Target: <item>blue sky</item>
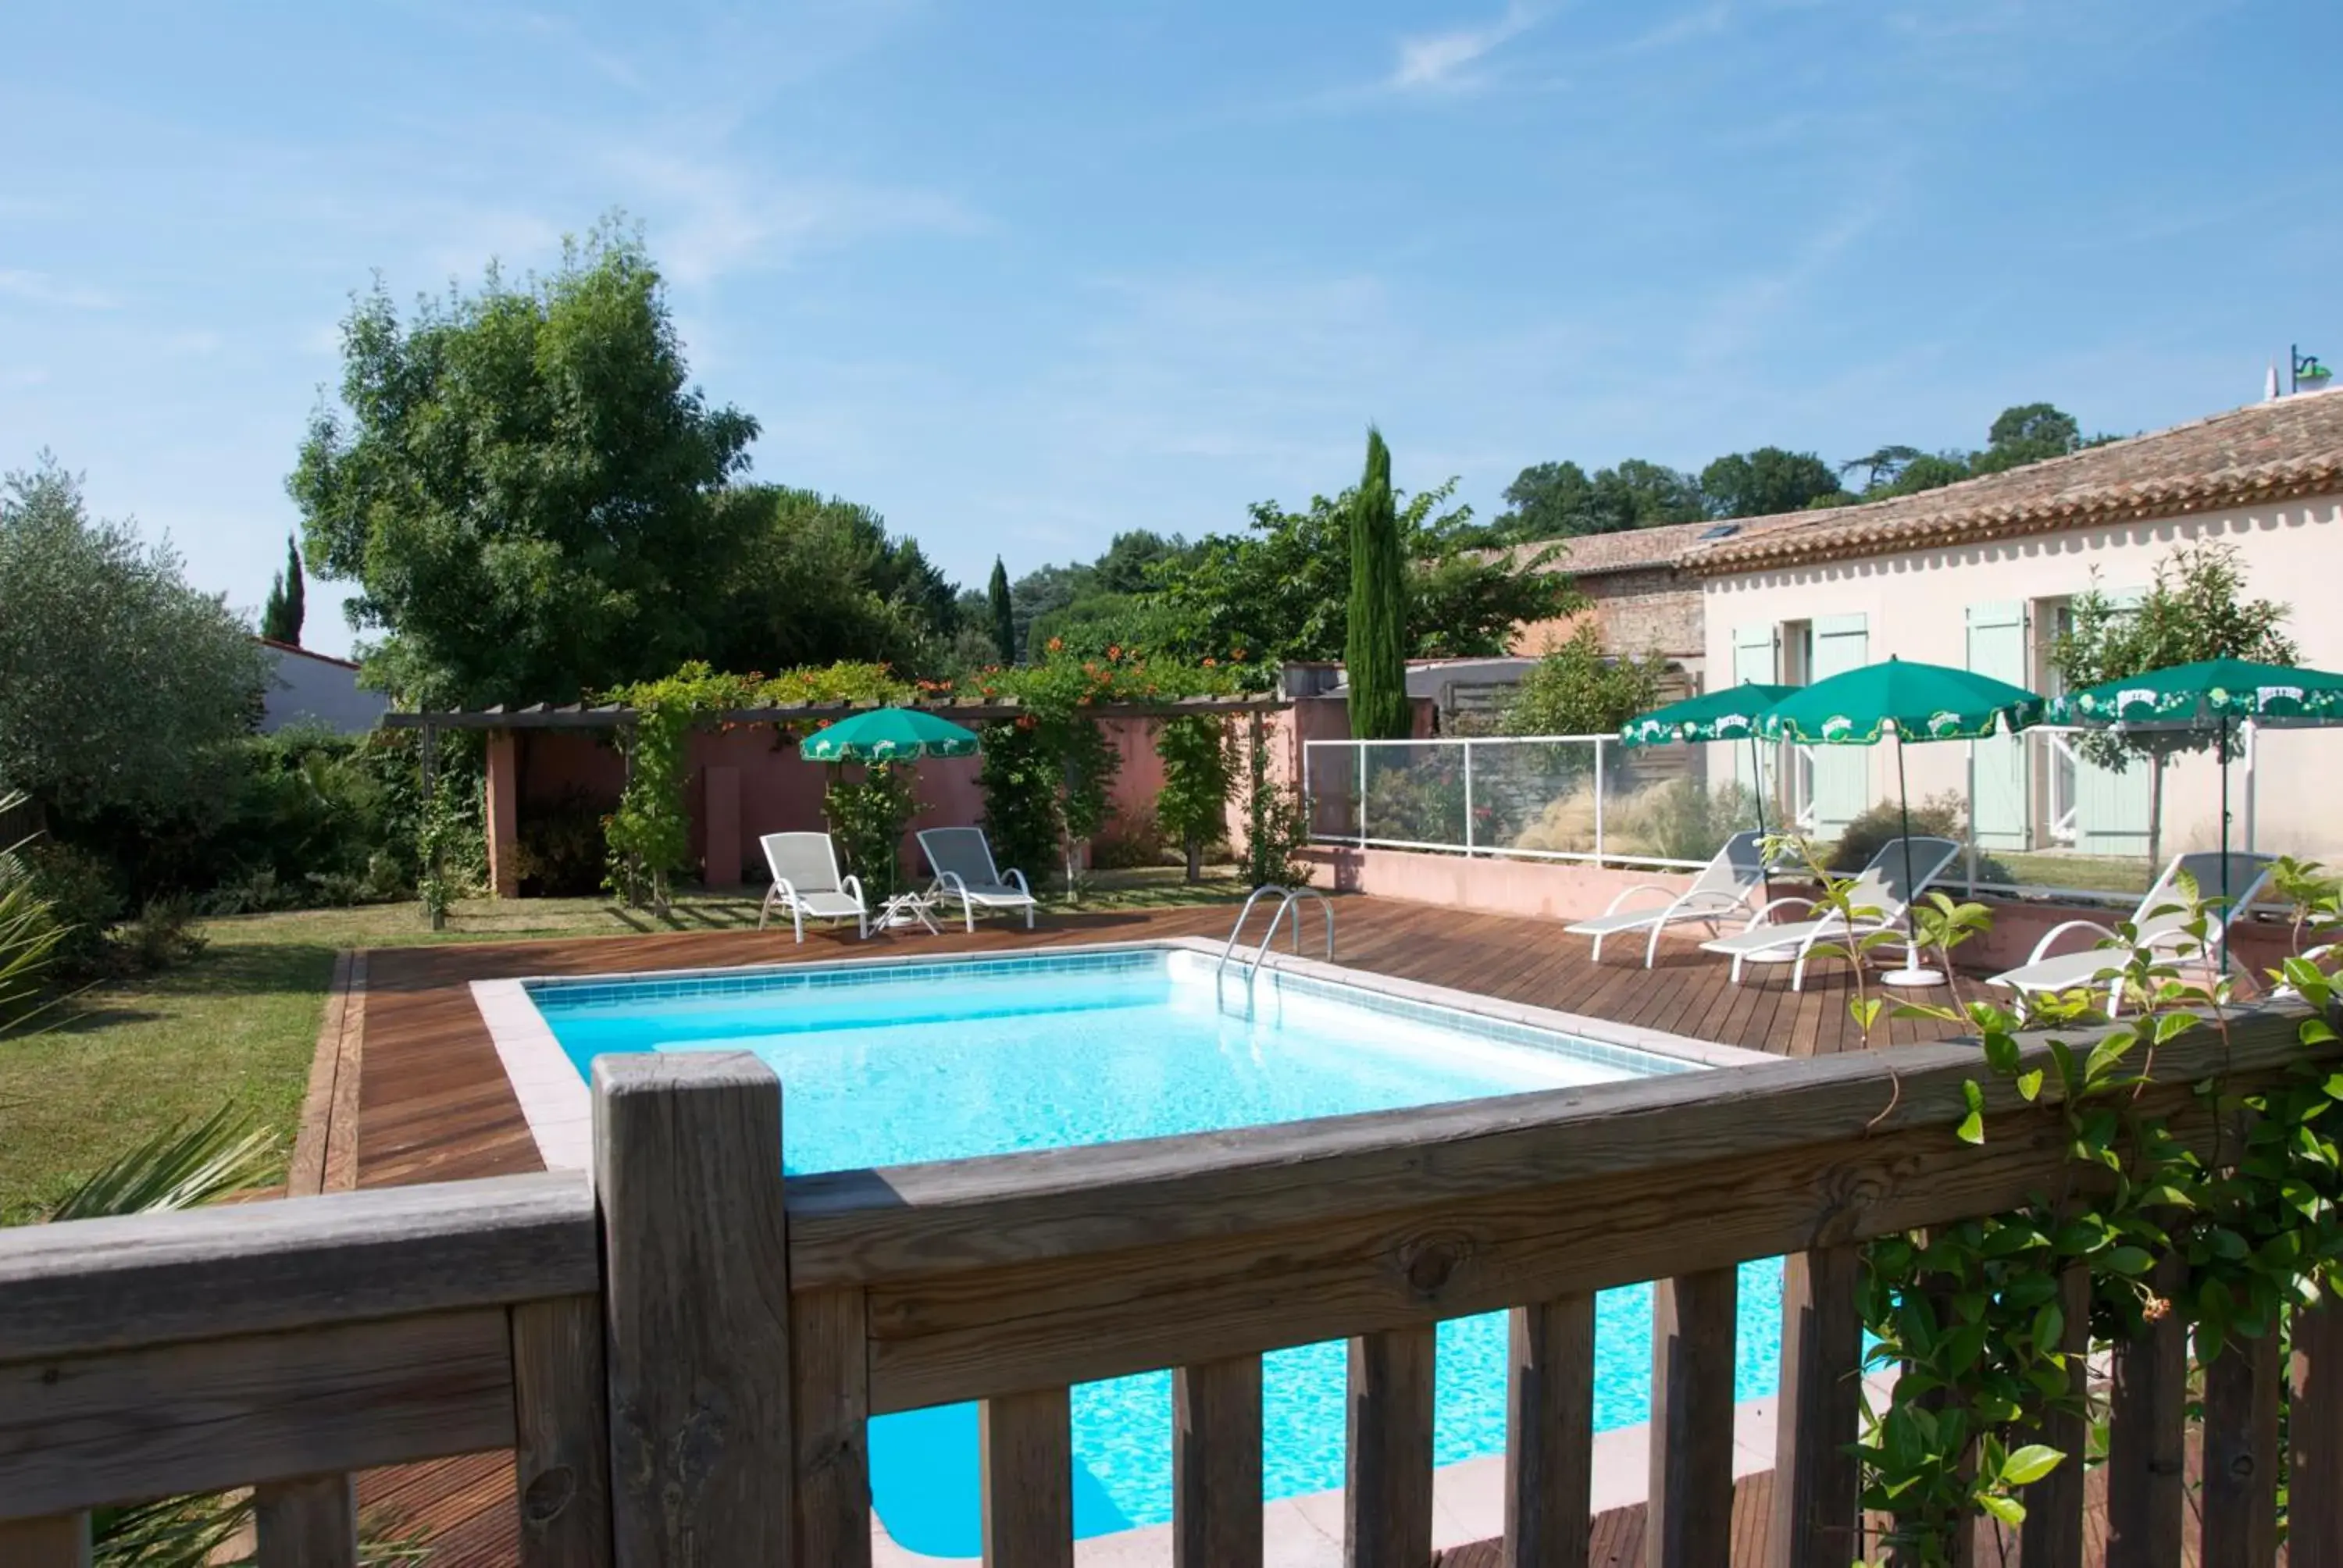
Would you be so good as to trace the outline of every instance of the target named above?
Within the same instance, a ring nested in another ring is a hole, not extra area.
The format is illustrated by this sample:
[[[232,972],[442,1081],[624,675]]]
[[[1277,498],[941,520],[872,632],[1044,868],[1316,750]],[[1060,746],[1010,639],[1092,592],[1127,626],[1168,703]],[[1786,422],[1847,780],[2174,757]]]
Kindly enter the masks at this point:
[[[872,503],[962,578],[1095,553],[1121,528],[1195,532],[1240,527],[1246,502],[1338,488],[1356,473],[1364,423],[1380,420],[1407,487],[1455,476],[1483,515],[1525,463],[1644,457],[1684,465],[1770,441],[1847,458],[1885,442],[1974,445],[2002,406],[2048,397],[2096,429],[2136,431],[2249,401],[2289,340],[2343,359],[2343,161],[2332,156],[2343,13],[2331,0],[1692,0],[1650,4],[864,3],[531,8],[448,0],[323,5],[7,0],[0,35],[0,467],[26,467],[44,447],[85,476],[95,508],[172,535],[199,584],[256,607],[296,517],[281,485],[320,387],[337,378],[336,323],[377,269],[401,300],[476,277],[489,256],[526,270],[612,207],[644,225],[704,389],[760,418],[756,474]],[[331,588],[316,586],[308,641],[347,647]]]

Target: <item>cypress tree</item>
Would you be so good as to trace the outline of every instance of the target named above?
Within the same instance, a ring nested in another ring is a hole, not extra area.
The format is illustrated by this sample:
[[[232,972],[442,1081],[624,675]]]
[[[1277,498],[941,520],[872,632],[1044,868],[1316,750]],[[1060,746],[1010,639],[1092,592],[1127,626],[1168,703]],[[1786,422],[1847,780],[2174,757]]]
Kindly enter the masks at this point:
[[[296,540],[288,535],[287,568],[275,577],[261,616],[261,636],[275,641],[298,647],[305,616],[305,585],[301,562]]]
[[[996,556],[988,588],[993,638],[1004,665],[1017,662],[1017,652],[1013,608],[1009,580],[1001,558]]]
[[[1403,646],[1405,592],[1404,569],[1391,480],[1389,451],[1378,430],[1370,426],[1364,475],[1353,498],[1350,523],[1351,579],[1346,645],[1350,722],[1354,739],[1407,739],[1413,732],[1413,714],[1406,690]]]

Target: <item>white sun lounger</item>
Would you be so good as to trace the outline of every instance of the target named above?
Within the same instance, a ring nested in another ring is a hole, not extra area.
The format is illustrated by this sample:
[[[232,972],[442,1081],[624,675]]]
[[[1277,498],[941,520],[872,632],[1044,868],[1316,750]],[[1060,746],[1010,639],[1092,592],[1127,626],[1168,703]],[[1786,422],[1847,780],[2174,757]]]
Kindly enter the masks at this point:
[[[1810,910],[1820,907],[1815,900],[1793,896],[1774,900],[1756,910],[1742,931],[1701,943],[1703,950],[1733,958],[1731,982],[1738,984],[1745,961],[1781,958],[1795,959],[1792,990],[1802,990],[1804,970],[1813,948],[1821,943],[1849,940],[1902,925],[1911,901],[1956,858],[1961,846],[1941,837],[1914,836],[1910,840],[1908,879],[1904,839],[1891,839],[1881,848],[1856,879],[1849,896],[1855,918],[1851,922],[1834,909],[1818,918],[1788,923],[1770,923],[1773,911],[1795,905]]]
[[[2139,946],[2154,952],[2206,957],[2224,940],[2228,925],[2258,896],[2275,869],[2272,857],[2236,852],[2227,855],[2227,881],[2230,901],[2227,908],[2209,911],[2205,954],[2187,953],[2197,940],[2186,928],[2193,918],[2192,901],[2178,884],[2184,876],[2195,881],[2197,899],[2217,900],[2222,895],[2224,857],[2217,850],[2179,855],[2169,864],[2130,917]],[[2026,964],[1991,978],[1988,984],[2028,994],[2056,993],[2107,982],[2107,1011],[2111,1018],[2120,1006],[2123,980],[2118,971],[2127,960],[2127,952],[2108,950],[2108,943],[2122,945],[2120,934],[2107,924],[2077,918],[2055,926],[2039,940]],[[2049,950],[2066,934],[2079,930],[2096,931],[2102,940],[2091,949],[2052,956]]]
[[[806,919],[856,920],[860,936],[869,937],[869,912],[858,877],[840,874],[832,839],[828,833],[802,831],[763,834],[759,839],[774,882],[760,906],[759,930],[764,930],[769,915],[778,907],[791,915],[797,942],[802,944]]]
[[[1567,931],[1594,938],[1591,958],[1598,962],[1606,936],[1648,930],[1645,967],[1654,967],[1658,936],[1672,923],[1704,921],[1715,935],[1725,919],[1748,908],[1751,895],[1765,885],[1766,868],[1763,852],[1764,835],[1753,830],[1732,835],[1688,889],[1678,894],[1674,889],[1656,884],[1639,884],[1620,892],[1602,915],[1568,926]],[[1623,910],[1622,906],[1638,896],[1656,894],[1665,902]]]
[[[1032,929],[1037,904],[1023,872],[1011,867],[1004,875],[996,867],[986,836],[980,828],[960,827],[920,830],[917,837],[935,879],[930,894],[946,902],[956,898],[961,904],[966,929],[972,932],[975,912],[980,909],[1023,910],[1027,930]]]

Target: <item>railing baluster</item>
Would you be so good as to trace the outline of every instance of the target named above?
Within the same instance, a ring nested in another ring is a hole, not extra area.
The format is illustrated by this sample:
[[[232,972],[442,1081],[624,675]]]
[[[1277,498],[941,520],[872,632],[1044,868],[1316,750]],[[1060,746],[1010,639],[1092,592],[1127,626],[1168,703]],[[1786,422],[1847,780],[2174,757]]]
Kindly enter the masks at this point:
[[[1729,1267],[1654,1282],[1650,1479],[1645,1539],[1646,1568],[1730,1568],[1733,1483],[1735,1342],[1737,1303],[1737,1271]]]
[[[620,1568],[681,1562],[790,1565],[794,1563],[789,1280],[781,1172],[780,1087],[769,1070],[747,1053],[685,1052],[602,1056],[594,1062],[596,1182],[603,1234],[614,1557]]]
[[[2268,1568],[2276,1554],[2276,1491],[2282,1374],[2279,1341],[2274,1330],[2253,1341],[2233,1339],[2204,1371],[2203,1472],[2200,1568]]]
[[[91,1568],[91,1523],[85,1512],[44,1517],[0,1522],[0,1562],[11,1568]]]
[[[2185,1506],[2185,1446],[2187,1360],[2185,1326],[2177,1312],[2168,1312],[2135,1339],[2117,1345],[2114,1352],[2107,1469],[2108,1537],[2107,1568],[2180,1568]],[[2169,1254],[2159,1261],[2150,1282],[2157,1295],[2169,1299],[2186,1280],[2186,1260]]]
[[[1782,1355],[1770,1545],[1771,1568],[1843,1568],[1858,1555],[1859,1467],[1852,1448],[1861,1435],[1862,1325],[1859,1306],[1861,1251],[1855,1247],[1831,1247],[1790,1255],[1785,1261]]]
[[[1513,1310],[1510,1326],[1511,1355],[1505,1486],[1504,1568],[1585,1568],[1589,1548],[1594,1347],[1594,1300],[1591,1294],[1576,1294]]]
[[[353,1477],[344,1473],[263,1484],[255,1488],[253,1505],[256,1568],[356,1568],[358,1559]]]
[[[867,1302],[861,1290],[849,1287],[794,1293],[791,1302],[792,1417],[796,1447],[799,1563],[810,1568],[866,1568],[871,1559],[868,1437],[869,1405]]]
[[[2289,1482],[2289,1561],[2305,1568],[2313,1563],[2343,1563],[2343,1304],[2324,1294],[2316,1306],[2298,1307],[2292,1312],[2292,1362],[2287,1428],[2292,1452]]]
[[[600,1303],[591,1296],[518,1303],[509,1312],[513,1362],[520,1561],[523,1568],[606,1568],[611,1560],[606,1378]]]
[[[1256,1354],[1176,1368],[1173,1374],[1174,1568],[1258,1568],[1263,1560],[1262,1383],[1262,1361]]]
[[[2090,1423],[2087,1411],[2051,1414],[2041,1431],[2031,1438],[2059,1451],[2066,1457],[2048,1475],[2024,1491],[2026,1517],[2020,1530],[2020,1559],[2026,1568],[2083,1568],[2086,1454]],[[2059,1301],[2063,1322],[2062,1343],[2070,1389],[2078,1401],[2087,1396],[2091,1287],[2087,1266],[2075,1265],[2061,1271]]]
[[[1433,1449],[1436,1326],[1425,1324],[1354,1337],[1349,1342],[1345,1548],[1345,1568],[1423,1568],[1430,1562],[1433,1528]]]
[[[986,1568],[1071,1568],[1073,1554],[1070,1399],[1067,1388],[1059,1387],[998,1397],[981,1402],[980,1422],[982,1562]]]

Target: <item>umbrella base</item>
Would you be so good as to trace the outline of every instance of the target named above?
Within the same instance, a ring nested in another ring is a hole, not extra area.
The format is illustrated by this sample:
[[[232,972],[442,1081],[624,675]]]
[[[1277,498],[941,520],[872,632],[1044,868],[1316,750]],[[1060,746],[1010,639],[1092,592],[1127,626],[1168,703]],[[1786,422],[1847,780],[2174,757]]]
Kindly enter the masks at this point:
[[[1945,984],[1945,976],[1939,971],[1923,968],[1907,967],[1885,973],[1880,978],[1882,984],[1901,989],[1923,989]]]

